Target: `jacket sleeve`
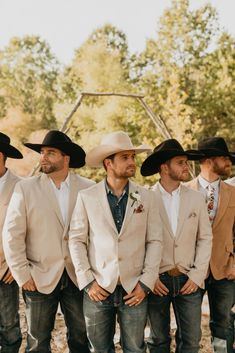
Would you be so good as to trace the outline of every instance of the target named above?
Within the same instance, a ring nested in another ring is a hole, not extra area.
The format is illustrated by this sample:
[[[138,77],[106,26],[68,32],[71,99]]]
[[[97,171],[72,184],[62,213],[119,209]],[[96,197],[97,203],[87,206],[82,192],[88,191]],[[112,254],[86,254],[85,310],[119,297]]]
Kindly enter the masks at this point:
[[[27,220],[26,211],[25,200],[24,195],[21,184],[19,181],[16,185],[9,204],[4,225],[3,230],[3,246],[6,260],[11,271],[13,276],[17,282],[20,287],[27,282],[31,278],[29,264],[26,255],[26,243],[27,225],[26,218]]]
[[[160,218],[159,207],[156,192],[152,191],[149,191],[150,204],[149,206],[147,223],[146,246],[146,251],[144,265],[142,275],[139,280],[152,290],[153,290],[156,281],[158,277],[162,253],[163,231],[162,222]]]
[[[212,247],[212,229],[210,224],[206,206],[204,198],[202,195],[197,195],[200,196],[199,211],[198,229],[196,245],[195,254],[195,258],[193,266],[188,273],[188,277],[195,283],[202,288],[204,285],[204,281],[206,277],[208,271],[209,263],[211,255]]]
[[[89,230],[87,213],[85,209],[81,194],[82,193],[78,193],[76,204],[73,212],[70,225],[69,236],[69,248],[72,260],[74,266],[79,288],[82,289],[94,280],[94,276],[93,276],[88,258],[88,254],[87,249]]]

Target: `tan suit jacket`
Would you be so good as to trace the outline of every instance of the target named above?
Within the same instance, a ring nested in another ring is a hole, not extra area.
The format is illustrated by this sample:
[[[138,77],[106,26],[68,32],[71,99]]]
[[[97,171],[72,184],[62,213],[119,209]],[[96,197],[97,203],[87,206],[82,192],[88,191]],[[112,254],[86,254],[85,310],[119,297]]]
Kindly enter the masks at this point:
[[[199,286],[203,287],[207,272],[211,253],[212,241],[212,233],[204,198],[200,193],[189,189],[183,185],[181,185],[180,194],[180,204],[176,234],[173,234],[170,222],[162,199],[160,190],[157,183],[152,189],[156,192],[160,208],[160,214],[163,225],[163,253],[159,272],[162,273],[176,267],[182,272],[188,275],[191,280]]]
[[[233,186],[235,186],[235,177],[232,177],[232,178],[225,180],[225,183],[227,183]]]
[[[72,281],[76,284],[76,278],[73,266],[71,260],[68,247],[68,229],[70,220],[77,196],[78,191],[90,186],[94,183],[87,179],[70,173],[69,207],[67,224],[64,224],[59,205],[49,177],[45,173],[22,181],[17,184],[13,194],[8,209],[3,234],[3,242],[6,258],[13,275],[20,287],[32,277],[39,292],[46,293],[52,292],[60,279],[65,267]]]
[[[0,193],[0,235],[1,233],[0,240],[0,281],[6,272],[8,268],[8,266],[6,262],[3,250],[2,237],[2,232],[7,210],[15,185],[15,184],[21,179],[11,173],[9,169],[8,171],[8,175],[6,181],[4,185],[4,189]]]
[[[104,180],[89,189],[83,191],[79,193],[76,205],[72,216],[69,235],[69,246],[77,277],[80,289],[84,288],[95,279],[99,285],[111,293],[114,291],[119,279],[126,292],[130,293],[139,281],[143,282],[147,286],[152,290],[158,275],[158,271],[161,258],[162,242],[162,228],[160,219],[158,206],[155,193],[133,183],[129,182],[129,193],[138,191],[141,197],[141,202],[144,207],[144,211],[140,213],[135,213],[131,198],[129,197],[126,209],[125,216],[120,233],[117,231],[108,202]]]
[[[234,263],[234,259],[233,238],[235,226],[235,190],[234,186],[229,185],[221,181],[220,186],[218,206],[215,218],[213,224],[212,228],[213,236],[213,242],[212,253],[210,263],[210,269],[214,278],[218,280],[226,278],[228,274],[231,270],[231,268]],[[197,177],[186,185],[193,189],[199,190],[199,183]]]

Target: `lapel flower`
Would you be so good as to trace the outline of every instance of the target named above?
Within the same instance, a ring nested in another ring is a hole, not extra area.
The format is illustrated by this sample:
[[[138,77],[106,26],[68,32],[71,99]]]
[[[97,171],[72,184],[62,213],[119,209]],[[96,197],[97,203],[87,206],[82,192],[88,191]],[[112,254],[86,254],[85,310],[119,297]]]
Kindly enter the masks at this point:
[[[133,207],[135,203],[137,207],[134,209],[134,213],[140,213],[144,211],[144,207],[142,203],[141,202],[141,197],[138,191],[135,191],[130,193],[130,197],[132,201],[131,207]]]

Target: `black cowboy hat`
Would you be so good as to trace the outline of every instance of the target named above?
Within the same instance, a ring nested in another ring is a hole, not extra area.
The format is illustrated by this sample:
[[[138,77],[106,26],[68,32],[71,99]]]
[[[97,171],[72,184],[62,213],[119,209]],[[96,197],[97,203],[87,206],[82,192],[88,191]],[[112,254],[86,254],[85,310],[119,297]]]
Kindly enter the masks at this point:
[[[69,167],[72,168],[79,168],[85,165],[85,151],[78,145],[72,142],[70,138],[67,135],[60,131],[56,130],[50,130],[46,135],[43,140],[41,144],[24,143],[25,146],[39,153],[41,152],[41,148],[44,147],[52,147],[56,148],[65,153],[65,154],[70,156],[70,160]]]
[[[10,138],[5,134],[1,132],[0,133],[0,152],[4,153],[7,157],[15,159],[22,159],[23,157],[23,156],[20,151],[11,145],[10,144]]]
[[[229,156],[233,164],[235,164],[235,152],[233,152],[229,151],[226,143],[223,137],[210,137],[210,138],[206,138],[202,140],[198,143],[198,150],[203,153],[204,153],[205,157],[211,158],[209,157],[223,156]]]
[[[168,139],[163,142],[154,148],[153,153],[147,157],[147,158],[143,163],[141,167],[141,174],[144,176],[150,176],[160,171],[160,165],[164,163],[168,160],[174,157],[179,156],[187,156],[189,160],[199,160],[203,158],[205,154],[199,152],[195,150],[186,150],[186,152],[176,139]]]

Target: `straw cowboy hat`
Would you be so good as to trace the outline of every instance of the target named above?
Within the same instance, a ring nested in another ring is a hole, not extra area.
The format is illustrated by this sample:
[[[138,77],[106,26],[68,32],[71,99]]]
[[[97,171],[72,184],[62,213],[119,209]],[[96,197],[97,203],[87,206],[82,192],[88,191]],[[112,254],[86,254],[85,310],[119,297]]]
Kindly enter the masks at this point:
[[[85,151],[78,145],[72,142],[72,141],[67,135],[60,131],[56,130],[50,130],[46,135],[43,140],[41,144],[25,143],[24,145],[29,148],[39,153],[40,153],[42,147],[53,147],[58,149],[64,153],[70,156],[70,160],[69,167],[72,168],[79,168],[85,165]]]
[[[233,152],[229,151],[226,143],[223,137],[210,137],[210,138],[206,138],[202,140],[198,143],[198,150],[203,153],[204,153],[207,158],[219,156],[229,156],[233,164],[235,164],[235,152]]]
[[[133,146],[130,138],[126,132],[120,131],[116,131],[104,136],[102,140],[100,145],[94,148],[87,153],[86,158],[86,164],[91,167],[99,167],[103,166],[103,161],[108,157],[119,152],[126,151],[135,151],[136,154],[151,150],[149,146],[144,144],[137,147]]]
[[[185,151],[178,141],[174,139],[169,139],[156,146],[153,152],[143,163],[141,167],[141,174],[144,176],[150,176],[160,171],[160,165],[164,163],[174,157],[179,156],[186,156],[190,160],[198,160],[203,158],[205,154],[199,152],[195,150],[187,150]]]
[[[23,157],[23,156],[19,150],[14,147],[10,144],[10,138],[5,134],[1,132],[0,133],[0,152],[4,153],[7,157],[15,159],[22,159]]]

